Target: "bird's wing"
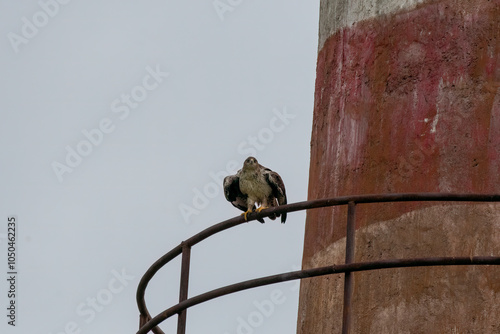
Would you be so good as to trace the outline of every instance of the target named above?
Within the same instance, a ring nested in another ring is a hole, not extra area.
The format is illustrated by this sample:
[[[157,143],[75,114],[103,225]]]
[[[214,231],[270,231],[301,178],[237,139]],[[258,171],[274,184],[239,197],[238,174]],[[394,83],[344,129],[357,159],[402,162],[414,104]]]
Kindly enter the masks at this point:
[[[272,189],[273,196],[277,199],[279,205],[283,205],[287,204],[286,193],[284,183],[282,179],[279,174],[265,167],[264,173],[266,180]],[[281,216],[281,223],[285,223],[287,215],[285,212]]]
[[[234,175],[230,175],[224,178],[223,187],[224,185],[224,194],[226,199],[234,206],[239,209],[243,211],[247,210],[246,202],[247,196],[242,193],[239,187],[239,178],[238,174]]]
[[[224,178],[223,185],[225,198],[235,207],[245,212],[247,211],[247,196],[240,191],[239,184],[239,175],[240,171],[235,175],[230,175]],[[260,218],[259,217],[258,221],[264,224],[264,219]],[[256,209],[255,204],[252,209],[254,210]]]

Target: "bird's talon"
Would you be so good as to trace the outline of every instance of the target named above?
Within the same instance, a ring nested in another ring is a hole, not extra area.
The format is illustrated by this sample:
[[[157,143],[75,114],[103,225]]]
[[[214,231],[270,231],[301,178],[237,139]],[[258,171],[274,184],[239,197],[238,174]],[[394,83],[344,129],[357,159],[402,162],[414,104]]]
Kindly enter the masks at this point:
[[[248,221],[247,214],[251,213],[252,211],[253,210],[248,210],[240,215],[244,216],[245,221]]]
[[[260,213],[261,211],[268,208],[269,207],[260,206],[262,207],[259,207],[256,211]]]

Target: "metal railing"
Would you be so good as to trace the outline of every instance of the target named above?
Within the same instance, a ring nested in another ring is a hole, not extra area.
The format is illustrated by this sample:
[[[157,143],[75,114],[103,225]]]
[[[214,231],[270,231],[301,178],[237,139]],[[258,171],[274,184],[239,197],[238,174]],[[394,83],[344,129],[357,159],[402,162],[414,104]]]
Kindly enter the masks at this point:
[[[156,334],[165,334],[158,326],[162,322],[173,315],[178,314],[177,334],[184,334],[186,329],[187,308],[208,301],[215,298],[248,289],[281,282],[325,275],[344,273],[344,289],[342,333],[347,334],[350,330],[350,321],[353,278],[353,272],[392,268],[416,267],[425,266],[474,265],[500,265],[500,257],[488,256],[464,257],[435,257],[382,260],[370,262],[354,263],[355,247],[355,223],[356,205],[365,203],[406,202],[414,201],[427,202],[500,202],[500,194],[452,194],[430,193],[408,193],[404,194],[392,194],[348,196],[299,202],[263,210],[259,213],[255,212],[248,215],[248,222],[241,215],[210,227],[182,242],[155,262],[146,272],[139,283],[136,296],[140,317],[140,322],[138,334],[144,334],[152,331]],[[188,299],[188,288],[191,247],[211,236],[225,230],[260,218],[264,218],[274,213],[294,212],[309,209],[335,206],[348,205],[346,236],[346,253],[345,264],[328,266],[290,272],[258,278],[226,286],[192,297]],[[152,317],[147,309],[145,301],[145,290],[150,280],[162,267],[182,253],[179,303]]]

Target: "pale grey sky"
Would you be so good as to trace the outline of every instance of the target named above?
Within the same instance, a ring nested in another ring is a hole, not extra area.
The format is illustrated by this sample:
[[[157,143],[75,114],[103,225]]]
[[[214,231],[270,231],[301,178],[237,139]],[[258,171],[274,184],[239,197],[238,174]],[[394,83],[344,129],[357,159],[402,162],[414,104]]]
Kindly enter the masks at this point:
[[[135,333],[139,327],[135,293],[140,277],[153,262],[183,240],[213,224],[241,214],[224,199],[219,179],[239,168],[247,155],[255,155],[260,163],[280,173],[286,184],[289,202],[306,200],[316,58],[319,2],[219,0],[191,1],[124,1],[33,0],[0,3],[0,38],[1,137],[0,266],[7,277],[7,217],[17,215],[17,299],[16,328],[7,324],[8,286],[5,278],[0,285],[0,301],[4,314],[0,325],[1,333]],[[222,233],[192,248],[190,296],[243,280],[297,269],[301,261],[305,213],[290,213],[285,226],[267,219],[264,225],[254,222]],[[297,286],[289,283],[246,291],[189,309],[187,333],[295,333],[298,295]],[[176,303],[178,297],[179,261],[173,261],[149,284],[146,299],[153,315]],[[163,330],[173,332],[177,318],[163,323]]]

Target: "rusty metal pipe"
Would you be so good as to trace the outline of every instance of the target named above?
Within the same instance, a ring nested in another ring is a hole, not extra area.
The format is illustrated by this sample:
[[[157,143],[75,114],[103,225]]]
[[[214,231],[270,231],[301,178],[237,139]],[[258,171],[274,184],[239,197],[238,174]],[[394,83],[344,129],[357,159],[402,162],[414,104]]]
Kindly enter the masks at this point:
[[[180,283],[179,302],[185,301],[188,297],[189,274],[190,264],[190,257],[191,247],[185,243],[182,243],[182,255],[181,272]],[[187,310],[185,309],[180,312],[178,317],[177,334],[185,334],[186,328]]]
[[[307,278],[325,275],[381,269],[399,268],[408,267],[435,266],[466,265],[500,265],[500,257],[433,257],[429,258],[395,259],[327,266],[279,274],[246,281],[230,285],[210,291],[188,299],[167,309],[156,316],[146,323],[136,334],[145,334],[163,321],[185,309],[212,299],[237,292],[253,288],[287,281]]]
[[[299,202],[263,210],[259,213],[255,212],[248,215],[248,221],[245,221],[241,215],[214,225],[202,231],[185,241],[186,245],[192,246],[215,234],[225,230],[247,222],[266,217],[274,213],[294,212],[295,211],[348,204],[349,202],[360,203],[406,202],[409,201],[455,201],[478,202],[496,202],[500,201],[500,195],[496,194],[453,194],[431,193],[407,193],[403,194],[381,194],[348,196]],[[182,253],[182,245],[179,244],[155,262],[146,272],[141,279],[138,286],[136,296],[137,303],[140,314],[141,324],[146,319],[152,319],[146,306],[144,297],[146,288],[149,282],[159,269],[178,255]],[[156,334],[165,334],[160,328],[157,327],[152,330]]]
[[[355,254],[355,213],[356,203],[351,200],[348,204],[348,209],[346,231],[346,245],[345,264],[349,264],[354,262]],[[351,303],[353,292],[353,282],[354,278],[352,273],[346,270],[344,280],[344,292],[343,309],[342,330],[342,334],[349,334],[350,328]]]

